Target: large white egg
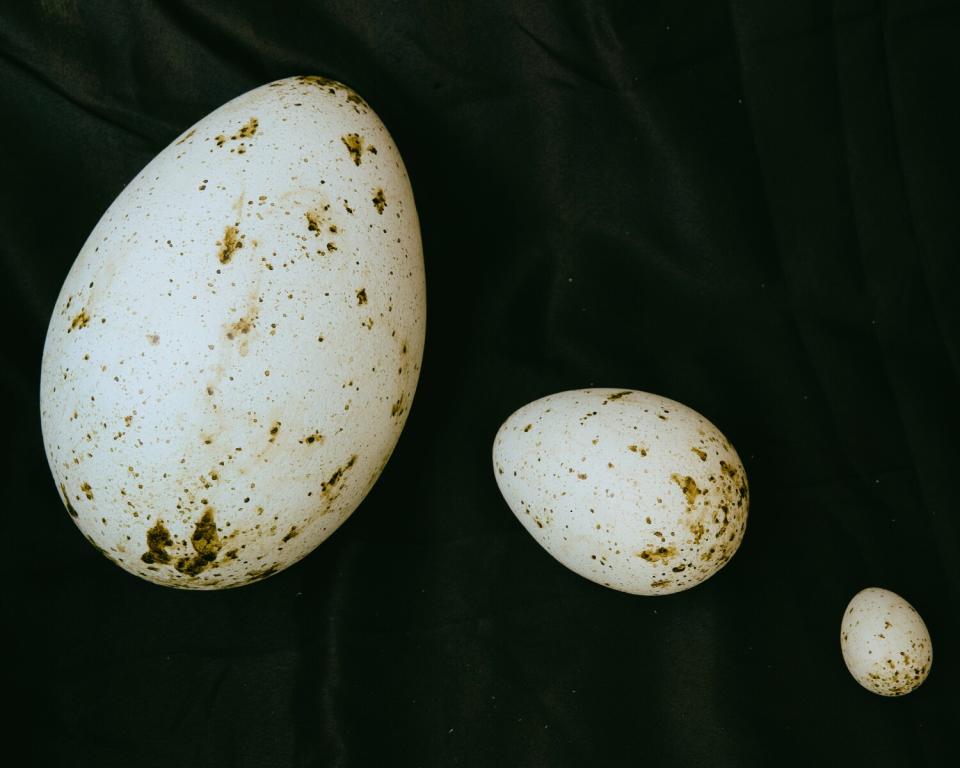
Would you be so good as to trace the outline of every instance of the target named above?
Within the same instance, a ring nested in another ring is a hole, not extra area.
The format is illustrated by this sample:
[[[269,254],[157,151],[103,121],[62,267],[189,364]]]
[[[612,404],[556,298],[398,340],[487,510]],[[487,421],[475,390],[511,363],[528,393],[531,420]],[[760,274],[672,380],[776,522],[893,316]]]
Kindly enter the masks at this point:
[[[281,80],[245,93],[202,119],[161,152],[116,199],[89,236],[65,280],[48,329],[42,364],[41,415],[47,459],[68,511],[90,542],[125,570],[158,583],[187,589],[240,586],[278,571],[306,555],[331,534],[359,504],[382,471],[400,435],[414,395],[425,339],[425,282],[419,227],[410,184],[399,152],[381,121],[359,95],[338,82],[311,76]]]
[[[932,643],[926,626],[919,614],[908,602],[894,592],[879,588],[867,588],[856,594],[846,608],[841,625],[841,651],[846,666],[858,683],[872,692],[886,696],[901,696],[913,691],[926,679],[932,666]]]
[[[672,400],[644,392],[610,389],[587,389],[554,394],[524,406],[508,418],[495,437],[493,459],[496,478],[505,500],[525,528],[550,554],[574,572],[605,586],[641,595],[669,594],[690,588],[710,577],[734,555],[743,537],[747,521],[748,491],[746,475],[737,453],[719,430],[697,412]]]

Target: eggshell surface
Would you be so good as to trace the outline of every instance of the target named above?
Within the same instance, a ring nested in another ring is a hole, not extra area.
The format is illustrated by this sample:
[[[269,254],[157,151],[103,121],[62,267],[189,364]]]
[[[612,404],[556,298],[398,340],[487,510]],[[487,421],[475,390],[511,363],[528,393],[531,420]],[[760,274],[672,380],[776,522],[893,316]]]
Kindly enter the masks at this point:
[[[909,693],[925,681],[932,667],[932,643],[927,627],[917,611],[905,600],[894,592],[879,588],[867,588],[855,595],[846,608],[841,622],[841,651],[847,668],[858,683],[872,692],[885,696],[900,696]]]
[[[495,476],[506,502],[530,534],[556,559],[575,572],[602,585],[634,594],[661,595],[688,589],[715,574],[735,553],[745,533],[749,502],[746,473],[736,452],[719,430],[697,412],[668,398],[634,390],[584,389],[550,395],[522,407],[508,418],[495,437],[493,455]]]
[[[240,96],[199,121],[163,150],[120,194],[91,233],[66,278],[49,325],[42,362],[41,417],[47,459],[69,515],[93,545],[127,571],[162,585],[200,589],[238,586],[273,574],[310,553],[354,511],[381,473],[401,433],[414,395],[422,356],[426,316],[423,259],[414,198],[400,154],[381,121],[363,99],[343,84],[320,77],[295,77],[271,83]]]

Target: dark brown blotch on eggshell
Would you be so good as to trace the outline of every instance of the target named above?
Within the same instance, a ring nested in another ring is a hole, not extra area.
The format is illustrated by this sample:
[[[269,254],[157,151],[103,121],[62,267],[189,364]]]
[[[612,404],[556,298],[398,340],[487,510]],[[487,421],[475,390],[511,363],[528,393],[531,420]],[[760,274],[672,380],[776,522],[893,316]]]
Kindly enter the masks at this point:
[[[359,166],[362,160],[363,144],[363,139],[358,133],[350,133],[341,137],[341,139],[355,165]]]
[[[73,318],[70,327],[67,331],[68,335],[73,330],[81,329],[87,327],[91,319],[89,314],[86,309],[83,309]]]
[[[635,554],[636,556],[648,562],[660,562],[667,563],[678,554],[676,546],[662,546],[654,549],[648,549]]]
[[[218,532],[212,508],[207,507],[204,511],[200,520],[196,522],[191,539],[191,545],[195,552],[193,556],[179,558],[175,565],[176,570],[186,575],[196,576],[208,568],[214,563],[222,545]]]
[[[352,455],[346,463],[334,471],[327,481],[321,482],[321,494],[327,499],[327,511],[339,494],[339,488],[342,484],[343,479],[346,474],[354,465],[357,459],[357,455]]]
[[[280,565],[275,563],[269,567],[258,570],[248,572],[246,580],[241,583],[248,584],[265,579],[276,573],[280,570]]]
[[[222,264],[226,264],[230,262],[237,250],[243,248],[243,241],[237,225],[231,225],[226,227],[223,237],[215,243],[219,247],[218,254],[218,259]]]
[[[306,75],[304,76],[299,76],[295,79],[301,83],[307,85],[314,86],[332,95],[344,94],[348,103],[353,104],[356,112],[362,112],[358,107],[362,107],[365,113],[367,105],[363,98],[351,88],[343,83],[326,77],[314,75]]]
[[[689,508],[691,508],[695,505],[697,498],[702,492],[698,487],[696,482],[692,477],[673,473],[670,479],[679,486],[683,492]]]
[[[256,327],[257,311],[255,306],[250,314],[242,317],[227,326],[226,337],[229,340],[233,340],[242,335],[248,334]]]
[[[173,546],[174,543],[169,531],[162,520],[158,520],[147,532],[146,536],[147,550],[140,558],[144,563],[151,564],[157,563],[164,564],[170,562],[170,555],[166,552],[166,548]]]
[[[304,214],[308,224],[308,230],[317,234],[318,237],[322,229],[323,221],[323,212],[316,210],[306,211]]]
[[[243,138],[249,138],[255,135],[259,126],[258,118],[252,117],[233,134],[229,136],[222,134],[216,136],[215,140],[217,147],[222,147],[229,141],[237,141]]]
[[[60,482],[60,489],[63,502],[68,513],[72,518],[79,518],[77,511],[71,503],[64,484]]]

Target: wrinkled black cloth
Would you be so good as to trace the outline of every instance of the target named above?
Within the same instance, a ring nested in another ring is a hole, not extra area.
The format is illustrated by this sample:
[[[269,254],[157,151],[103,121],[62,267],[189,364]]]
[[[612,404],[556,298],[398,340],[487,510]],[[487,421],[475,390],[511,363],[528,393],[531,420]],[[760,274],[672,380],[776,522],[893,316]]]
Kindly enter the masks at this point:
[[[955,765],[960,709],[960,564],[957,487],[960,458],[960,5],[947,1],[727,2],[166,2],[44,0],[0,8],[0,252],[4,287],[0,376],[6,413],[2,545],[6,748],[22,747],[37,766],[580,766]],[[421,381],[405,432],[384,475],[350,520],[305,561],[261,583],[228,592],[193,593],[161,588],[128,575],[95,553],[64,512],[46,464],[39,425],[39,364],[46,329],[60,285],[88,233],[125,184],[180,132],[227,100],[270,80],[317,73],[348,82],[374,107],[392,133],[408,166],[421,219],[428,281],[428,337]],[[604,589],[562,568],[522,529],[498,493],[489,459],[493,434],[512,410],[547,393],[590,385],[647,390],[685,402],[715,422],[738,448],[751,480],[752,507],[746,539],[729,565],[700,587],[671,597],[641,598]],[[893,589],[917,607],[934,637],[933,674],[913,695],[890,701],[864,691],[846,671],[839,650],[839,622],[848,599],[866,585]]]

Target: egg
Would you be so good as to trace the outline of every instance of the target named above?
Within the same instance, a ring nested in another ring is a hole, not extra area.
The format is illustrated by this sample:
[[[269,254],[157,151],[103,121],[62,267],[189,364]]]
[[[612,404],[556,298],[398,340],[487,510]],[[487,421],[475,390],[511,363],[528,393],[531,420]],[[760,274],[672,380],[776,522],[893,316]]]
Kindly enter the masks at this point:
[[[534,539],[562,564],[590,580],[618,590],[641,595],[663,595],[691,588],[713,575],[734,555],[745,533],[749,500],[746,474],[737,453],[721,432],[698,412],[667,398],[639,391],[595,388],[557,393],[529,403],[511,415],[500,428],[494,441],[493,460],[496,481],[509,507]]]
[[[417,386],[425,333],[425,279],[417,212],[401,155],[380,119],[360,96],[343,84],[315,75],[279,80],[242,95],[209,114],[174,140],[122,191],[93,230],[68,273],[50,320],[42,359],[41,416],[46,456],[67,512],[92,545],[125,570],[161,585],[201,589],[240,586],[276,573],[308,554],[336,530],[360,503],[383,470],[404,426]]]
[[[842,618],[840,640],[843,659],[852,676],[864,688],[884,696],[900,696],[911,692],[924,682],[932,666],[932,643],[927,627],[917,611],[905,600],[896,593],[880,588],[867,588],[856,594],[849,603]]]

